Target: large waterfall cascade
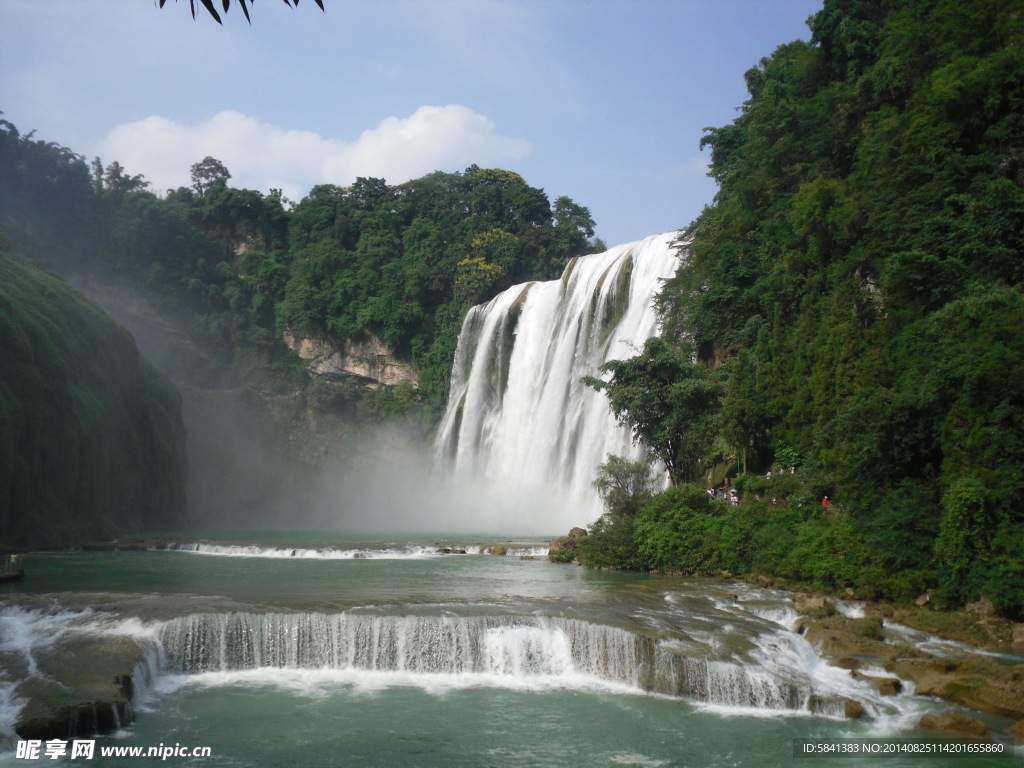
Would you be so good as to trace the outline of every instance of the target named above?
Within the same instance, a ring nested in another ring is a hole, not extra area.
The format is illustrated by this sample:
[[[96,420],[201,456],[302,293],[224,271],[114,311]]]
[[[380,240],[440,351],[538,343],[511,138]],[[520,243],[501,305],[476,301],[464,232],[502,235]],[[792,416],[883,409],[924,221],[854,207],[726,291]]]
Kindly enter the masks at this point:
[[[679,264],[677,232],[669,232],[572,260],[559,280],[515,285],[486,304],[472,308],[463,324],[453,368],[448,405],[435,445],[436,459],[447,466],[456,480],[489,497],[481,508],[518,515],[530,508],[539,521],[557,530],[591,522],[601,513],[600,501],[592,485],[598,467],[610,453],[637,460],[643,450],[632,442],[630,431],[616,423],[605,395],[582,384],[581,377],[598,374],[602,363],[634,356],[658,329],[652,300],[664,279],[673,275]]]

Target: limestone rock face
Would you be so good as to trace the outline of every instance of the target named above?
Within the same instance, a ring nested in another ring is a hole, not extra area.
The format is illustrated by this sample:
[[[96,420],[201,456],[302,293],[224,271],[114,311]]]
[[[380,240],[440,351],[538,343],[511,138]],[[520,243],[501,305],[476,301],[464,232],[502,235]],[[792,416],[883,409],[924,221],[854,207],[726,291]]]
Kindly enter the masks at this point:
[[[880,677],[867,675],[856,671],[852,671],[851,675],[854,679],[867,682],[873,685],[882,696],[895,696],[902,692],[902,681],[894,677]]]
[[[961,712],[946,712],[940,715],[926,714],[918,724],[919,728],[943,733],[955,736],[986,740],[993,738],[991,732],[983,723]]]
[[[1018,718],[1024,716],[1024,665],[1008,667],[993,659],[971,659],[960,661],[937,659],[899,659],[886,664],[886,669],[901,679],[914,681],[917,695],[932,695],[969,708],[998,713],[1007,717]]]
[[[403,381],[416,381],[416,374],[411,365],[399,360],[383,340],[371,334],[366,340],[345,339],[340,341],[323,337],[299,337],[286,330],[284,336],[285,342],[301,359],[310,361],[308,369],[313,376],[352,377],[362,380],[365,386],[375,388],[382,385],[391,386]]]
[[[814,595],[803,593],[795,593],[793,596],[793,604],[794,608],[798,613],[812,615],[818,617],[835,614],[835,607],[833,601],[821,595]]]

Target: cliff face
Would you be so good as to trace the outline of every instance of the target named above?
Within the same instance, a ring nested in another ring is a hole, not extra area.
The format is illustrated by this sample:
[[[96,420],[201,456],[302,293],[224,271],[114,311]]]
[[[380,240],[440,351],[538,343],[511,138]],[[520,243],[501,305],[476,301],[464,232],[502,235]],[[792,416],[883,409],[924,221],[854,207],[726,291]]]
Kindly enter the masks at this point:
[[[287,330],[284,335],[285,342],[301,359],[309,361],[308,370],[312,376],[341,377],[355,377],[367,388],[375,389],[381,385],[391,386],[403,381],[416,383],[417,377],[412,366],[398,359],[387,345],[379,338],[371,334],[364,340],[345,339],[339,342],[325,337],[299,337]]]
[[[142,358],[130,333],[80,293],[17,256],[0,241],[0,548],[42,547],[72,544],[134,531],[176,528],[186,522],[185,486],[187,465],[180,396],[170,381]]]

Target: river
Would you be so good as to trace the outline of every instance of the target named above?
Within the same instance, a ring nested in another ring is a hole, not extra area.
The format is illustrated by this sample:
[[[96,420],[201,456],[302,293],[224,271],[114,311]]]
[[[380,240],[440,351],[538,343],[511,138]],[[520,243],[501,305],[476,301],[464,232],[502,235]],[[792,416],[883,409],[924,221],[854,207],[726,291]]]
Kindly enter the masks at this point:
[[[84,636],[125,637],[142,649],[134,723],[97,740],[97,746],[209,746],[208,757],[171,757],[168,764],[203,766],[625,766],[782,766],[794,764],[794,739],[896,738],[935,743],[912,727],[925,711],[941,711],[944,704],[904,695],[882,699],[869,685],[823,663],[803,637],[791,630],[795,617],[788,594],[732,583],[594,571],[546,562],[543,542],[462,539],[391,541],[277,533],[188,542],[140,551],[69,552],[31,555],[27,581],[0,586],[0,732],[9,734],[21,706],[20,685],[58,658],[78,664],[71,651]],[[885,766],[1009,765],[1005,759],[887,758]],[[44,761],[48,764],[90,766],[152,764],[159,758],[100,757]],[[859,700],[870,716],[854,722],[841,717],[843,699]],[[850,759],[818,757],[809,765],[851,765]],[[7,752],[0,764],[31,765]],[[508,548],[505,556],[486,553],[493,544]]]

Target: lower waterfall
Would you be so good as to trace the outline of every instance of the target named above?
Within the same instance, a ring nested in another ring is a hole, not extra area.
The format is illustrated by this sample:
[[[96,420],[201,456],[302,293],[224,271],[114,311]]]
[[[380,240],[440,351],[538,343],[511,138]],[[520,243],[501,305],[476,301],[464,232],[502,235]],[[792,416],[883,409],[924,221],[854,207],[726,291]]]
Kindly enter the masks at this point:
[[[678,267],[679,232],[669,232],[572,260],[559,280],[514,285],[485,305],[474,307],[464,320],[454,362],[448,404],[435,444],[435,460],[452,474],[457,486],[472,488],[472,495],[484,498],[479,514],[516,519],[529,514],[551,534],[593,521],[602,511],[593,483],[597,467],[612,453],[637,460],[643,449],[633,444],[630,432],[616,423],[604,395],[583,385],[581,377],[597,374],[603,362],[634,356],[658,328],[652,300],[664,279],[672,276]]]
[[[557,617],[523,616],[398,616],[346,612],[340,613],[194,614],[165,622],[158,634],[162,672],[187,675],[273,668],[299,670],[334,670],[438,676],[462,676],[475,683],[497,685],[540,680],[570,687],[588,679],[625,688],[731,707],[812,712],[842,717],[843,703],[836,691],[818,691],[811,678],[791,678],[758,664],[756,660],[689,658],[672,651],[670,644],[616,627]]]

